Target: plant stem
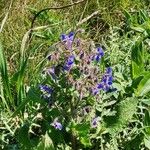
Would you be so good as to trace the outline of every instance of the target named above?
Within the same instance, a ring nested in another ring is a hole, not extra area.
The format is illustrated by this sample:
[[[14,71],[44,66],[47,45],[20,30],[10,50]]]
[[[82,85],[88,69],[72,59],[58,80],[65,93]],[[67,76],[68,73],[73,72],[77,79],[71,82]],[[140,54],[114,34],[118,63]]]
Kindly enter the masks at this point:
[[[76,138],[73,133],[72,131],[71,136],[72,148],[72,150],[77,150],[76,143]]]

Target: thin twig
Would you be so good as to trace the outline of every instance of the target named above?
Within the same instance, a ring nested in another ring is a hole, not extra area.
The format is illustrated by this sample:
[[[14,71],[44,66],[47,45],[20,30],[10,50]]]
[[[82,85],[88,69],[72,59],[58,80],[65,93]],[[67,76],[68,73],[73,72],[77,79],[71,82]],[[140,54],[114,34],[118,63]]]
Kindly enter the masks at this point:
[[[92,14],[78,22],[76,26],[78,27],[79,26],[84,23],[90,19],[94,16],[100,13],[100,11],[96,11],[92,13]],[[66,31],[69,32],[73,29],[71,27],[69,30]]]
[[[34,24],[35,21],[38,16],[43,12],[49,10],[54,10],[63,9],[74,6],[75,5],[79,4],[85,1],[86,0],[80,0],[82,1],[75,2],[71,4],[65,6],[57,7],[49,7],[41,10],[37,13],[35,15],[31,23],[30,31],[29,40],[30,41],[32,34],[33,31],[32,31]]]

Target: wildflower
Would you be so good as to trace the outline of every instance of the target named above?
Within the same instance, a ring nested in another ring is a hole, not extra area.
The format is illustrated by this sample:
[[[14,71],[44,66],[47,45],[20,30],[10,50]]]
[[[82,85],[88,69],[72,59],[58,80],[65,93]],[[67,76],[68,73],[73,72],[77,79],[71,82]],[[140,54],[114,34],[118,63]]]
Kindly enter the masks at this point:
[[[71,50],[74,37],[74,32],[70,32],[68,35],[64,34],[61,35],[61,41],[64,42],[65,45],[67,49]]]
[[[53,91],[53,89],[47,85],[41,85],[39,86],[41,91],[44,93],[51,94]]]
[[[97,52],[95,56],[93,56],[92,60],[94,60],[94,58],[97,62],[101,60],[100,59],[104,56],[104,52],[102,48],[100,47],[98,47],[97,50]]]
[[[64,69],[65,70],[67,71],[70,70],[74,62],[74,58],[75,58],[72,54],[68,59],[65,64]]]
[[[99,89],[97,88],[92,88],[92,93],[93,95],[97,95],[99,93]]]
[[[57,120],[56,118],[52,124],[51,124],[55,129],[62,130],[63,127],[61,123],[57,121]]]
[[[79,47],[81,43],[80,39],[77,39],[76,42],[76,46]]]
[[[46,69],[45,71],[48,75],[52,75],[50,76],[54,79],[56,79],[55,71],[55,67],[51,67],[53,68]]]
[[[108,67],[110,68],[107,68],[105,73],[102,78],[101,82],[98,84],[97,88],[99,89],[103,89],[104,91],[108,91],[110,88],[112,84],[113,79],[112,74],[112,68]]]
[[[100,47],[98,47],[97,50],[98,54],[102,57],[104,56],[104,52],[102,48]]]
[[[92,128],[96,128],[98,124],[99,120],[99,117],[96,117],[92,119],[91,124]]]
[[[90,111],[91,110],[89,106],[85,106],[83,109],[83,111],[84,115],[88,114]]]
[[[112,68],[110,67],[109,66],[106,70],[106,74],[112,75]]]

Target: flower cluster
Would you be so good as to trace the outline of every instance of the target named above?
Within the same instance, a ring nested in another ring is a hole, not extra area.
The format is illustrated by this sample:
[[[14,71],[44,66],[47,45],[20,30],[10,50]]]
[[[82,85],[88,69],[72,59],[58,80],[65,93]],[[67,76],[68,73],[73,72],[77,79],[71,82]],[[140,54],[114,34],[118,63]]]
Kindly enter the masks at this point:
[[[102,80],[98,85],[98,89],[103,89],[104,91],[108,91],[110,88],[112,84],[113,79],[112,74],[112,68],[109,67],[109,69],[108,67],[105,73],[102,78]]]
[[[46,74],[47,75],[52,77],[47,79],[51,79],[55,82],[48,82],[51,83],[59,84],[58,87],[63,88],[67,88],[63,92],[69,90],[67,89],[71,87],[76,92],[78,96],[77,98],[78,100],[85,99],[90,96],[91,96],[92,93],[92,96],[98,95],[101,90],[106,91],[107,91],[111,88],[113,80],[112,73],[112,68],[108,67],[104,73],[100,70],[100,65],[97,64],[101,62],[102,57],[104,57],[104,51],[102,47],[97,47],[91,42],[78,39],[75,38],[76,34],[74,32],[70,32],[67,36],[67,34],[62,34],[61,36],[61,40],[56,46],[57,52],[55,52],[51,54],[46,58],[50,61],[48,61],[48,67],[44,70]],[[53,90],[50,86],[46,85],[40,85],[40,89],[45,97],[50,98],[56,86],[53,86]],[[55,129],[62,130],[62,125],[59,121],[55,120],[52,124],[52,125]],[[94,129],[97,125],[99,120],[96,116],[95,118],[93,118],[91,122],[91,125]],[[88,114],[90,112],[90,108],[88,107],[87,106],[84,110],[84,114]],[[65,80],[65,85],[64,87],[64,82],[59,82],[62,81],[61,79]],[[55,93],[57,97],[61,96],[58,94],[57,96],[57,90]],[[68,95],[68,93],[65,94]]]
[[[101,81],[97,86],[92,89],[92,93],[93,95],[97,95],[101,89],[102,90],[103,90],[107,92],[110,88],[111,88],[113,79],[112,74],[112,68],[108,67],[106,70],[105,74],[103,75]]]

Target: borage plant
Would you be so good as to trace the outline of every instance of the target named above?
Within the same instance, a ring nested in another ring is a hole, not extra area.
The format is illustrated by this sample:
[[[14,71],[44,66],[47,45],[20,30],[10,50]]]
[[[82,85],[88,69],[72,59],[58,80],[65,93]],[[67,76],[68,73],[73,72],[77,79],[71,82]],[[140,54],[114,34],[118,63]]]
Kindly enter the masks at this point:
[[[96,145],[94,139],[101,131],[102,112],[97,111],[101,106],[104,93],[110,91],[112,88],[113,77],[112,76],[112,68],[110,67],[105,68],[103,64],[104,56],[104,51],[102,47],[96,47],[92,42],[83,40],[77,36],[80,31],[75,32],[77,33],[71,32],[68,35],[64,34],[61,35],[61,40],[56,46],[58,50],[52,53],[47,56],[47,65],[43,68],[42,75],[42,81],[40,81],[39,87],[43,101],[47,102],[48,119],[50,130],[49,134],[56,148],[58,143],[66,143],[75,150],[86,147],[95,147]],[[59,140],[56,140],[58,136]]]

